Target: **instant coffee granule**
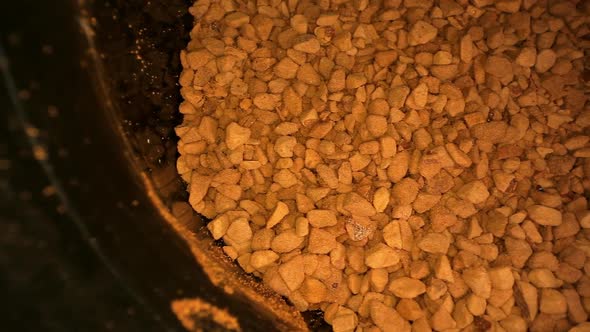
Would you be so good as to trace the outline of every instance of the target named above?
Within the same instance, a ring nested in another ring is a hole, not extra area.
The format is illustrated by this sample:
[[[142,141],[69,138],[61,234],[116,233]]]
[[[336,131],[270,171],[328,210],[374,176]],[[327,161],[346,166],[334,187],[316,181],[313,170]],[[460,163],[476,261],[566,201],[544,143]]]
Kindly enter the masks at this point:
[[[247,272],[261,277],[265,285],[289,299],[299,311],[321,309],[334,331],[590,331],[587,321],[590,308],[590,215],[587,198],[590,187],[590,110],[587,102],[589,70],[583,67],[590,45],[590,6],[585,1],[509,0],[318,0],[263,0],[257,1],[199,0],[189,10],[196,20],[187,49],[180,54],[184,69],[180,77],[183,123],[175,129],[180,138],[177,170],[188,184],[191,206],[212,221],[207,225],[214,239],[223,239],[223,250]]]

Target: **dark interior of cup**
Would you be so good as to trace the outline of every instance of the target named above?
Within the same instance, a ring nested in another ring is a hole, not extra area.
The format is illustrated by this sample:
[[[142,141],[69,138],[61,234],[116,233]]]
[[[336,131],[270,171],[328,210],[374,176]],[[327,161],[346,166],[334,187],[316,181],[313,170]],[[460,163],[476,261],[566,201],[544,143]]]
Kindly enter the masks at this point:
[[[148,175],[164,202],[170,207],[176,202],[186,201],[185,185],[176,173],[175,164],[177,155],[174,128],[181,120],[177,107],[181,101],[177,83],[180,70],[179,51],[185,47],[193,18],[186,12],[192,0],[119,0],[87,1],[79,8],[76,1],[31,1],[25,0],[10,7],[10,11],[23,15],[4,22],[8,34],[2,37],[9,66],[7,72],[14,86],[11,118],[17,128],[33,127],[39,130],[36,137],[23,135],[19,138],[45,154],[39,155],[39,176],[44,177],[55,191],[55,205],[49,213],[75,227],[90,248],[110,270],[148,315],[153,315],[165,331],[180,331],[184,330],[170,309],[171,301],[178,298],[202,298],[236,316],[243,330],[249,331],[278,329],[286,324],[243,298],[230,295],[212,284],[194,258],[187,244],[163,218],[148,196],[138,174],[141,170]],[[304,313],[308,326],[314,330],[326,329],[321,312]],[[198,322],[205,330],[223,330],[212,321],[203,320]],[[202,231],[203,223],[194,218],[193,231]],[[129,145],[121,140],[121,130],[128,139]]]

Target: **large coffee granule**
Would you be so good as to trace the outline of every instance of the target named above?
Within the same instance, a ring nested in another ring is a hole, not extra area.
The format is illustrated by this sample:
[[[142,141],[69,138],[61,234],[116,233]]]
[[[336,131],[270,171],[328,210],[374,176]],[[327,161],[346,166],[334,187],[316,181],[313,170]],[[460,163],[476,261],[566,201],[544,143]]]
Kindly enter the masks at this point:
[[[590,216],[586,194],[590,188],[590,114],[584,60],[589,48],[589,6],[581,1],[507,0],[381,0],[257,1],[199,0],[189,10],[196,20],[189,45],[180,57],[184,68],[180,80],[184,121],[176,130],[179,137],[178,171],[189,185],[190,203],[197,212],[213,220],[207,225],[214,239],[223,239],[225,253],[275,291],[289,299],[298,310],[320,309],[335,331],[568,331],[590,331],[587,321],[590,304]]]

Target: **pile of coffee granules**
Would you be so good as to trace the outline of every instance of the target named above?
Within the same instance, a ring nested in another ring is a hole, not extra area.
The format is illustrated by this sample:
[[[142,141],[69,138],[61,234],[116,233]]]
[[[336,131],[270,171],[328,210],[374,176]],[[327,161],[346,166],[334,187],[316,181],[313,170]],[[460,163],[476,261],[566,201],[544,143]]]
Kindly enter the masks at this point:
[[[207,225],[214,239],[223,239],[225,253],[249,273],[259,276],[268,287],[288,298],[299,311],[321,309],[334,331],[569,331],[589,331],[590,289],[590,218],[586,194],[590,188],[590,115],[584,58],[590,48],[590,6],[582,1],[510,0],[318,0],[199,0],[189,10],[196,20],[189,45],[181,56],[184,69],[180,78],[184,122],[175,130],[180,138],[177,170],[189,185],[190,203],[198,213],[213,220]]]

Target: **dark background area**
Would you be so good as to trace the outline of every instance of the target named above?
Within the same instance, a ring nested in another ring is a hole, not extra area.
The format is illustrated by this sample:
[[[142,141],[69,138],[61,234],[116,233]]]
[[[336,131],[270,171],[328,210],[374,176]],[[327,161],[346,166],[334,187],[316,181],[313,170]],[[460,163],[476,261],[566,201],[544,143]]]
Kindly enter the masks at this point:
[[[98,173],[109,168],[99,166],[84,173],[72,171],[80,161],[72,158],[79,149],[95,150],[95,155],[105,151],[103,145],[113,142],[92,142],[97,138],[89,127],[96,123],[91,113],[98,110],[89,74],[80,72],[87,64],[80,49],[79,24],[73,1],[25,1],[0,1],[0,42],[3,48],[0,63],[3,76],[0,84],[0,161],[0,321],[3,331],[150,331],[181,330],[180,325],[170,313],[160,315],[161,308],[146,304],[146,296],[159,295],[163,306],[176,290],[181,295],[182,287],[163,283],[163,290],[153,286],[156,282],[139,287],[119,272],[116,266],[104,261],[94,248],[100,245],[107,247],[102,255],[112,256],[125,247],[121,244],[100,242],[109,229],[95,227],[84,232],[71,213],[69,204],[79,206],[78,216],[99,222],[101,217],[107,226],[117,215],[87,210],[76,201],[64,202],[54,190],[63,190],[69,193],[88,193],[96,188],[96,181],[89,181],[83,176],[94,176],[99,182],[110,176]],[[47,151],[50,170],[64,187],[57,188],[44,168],[33,154],[32,141],[37,141],[40,151]],[[116,196],[118,207],[127,210],[134,200],[133,193]],[[127,55],[131,35],[118,34],[121,40],[117,56]],[[75,120],[82,129],[76,142],[65,132]],[[96,200],[114,189],[106,185],[96,193]],[[102,155],[104,163],[117,163],[116,157],[106,161]],[[95,163],[101,158],[89,158],[84,162]],[[138,266],[123,272],[138,273]],[[109,6],[111,2],[101,0],[99,6]],[[146,12],[136,10],[136,20]],[[129,65],[127,74],[138,67]],[[149,255],[158,248],[144,250]],[[158,267],[158,258],[154,258],[154,268]],[[171,281],[178,276],[171,272]]]
[[[0,135],[11,138],[0,146],[1,159],[11,158],[11,168],[0,170],[0,272],[0,325],[4,331],[162,331],[161,327],[151,314],[143,309],[114,277],[90,249],[71,220],[57,213],[58,204],[55,197],[44,197],[41,190],[48,185],[39,167],[21,138],[17,140],[12,130],[9,135],[7,125],[11,123],[4,116],[0,121]]]
[[[177,91],[178,53],[183,44],[184,22],[180,14],[186,12],[186,0],[150,1],[86,1],[82,12],[78,9],[76,0],[42,1],[0,1],[0,136],[0,229],[0,325],[4,331],[184,331],[170,309],[171,300],[184,297],[200,297],[248,318],[241,325],[254,330],[257,316],[253,309],[213,287],[193,258],[187,246],[161,218],[139,183],[137,169],[130,164],[129,155],[140,155],[145,161],[144,169],[157,174],[174,163],[173,129],[179,96]],[[180,182],[170,178],[160,183],[170,193],[185,190]],[[135,142],[130,152],[115,131],[119,125]],[[83,26],[96,36],[96,50],[83,37]],[[120,110],[120,122],[114,123],[107,113],[110,108]],[[92,51],[96,51],[104,68],[94,68]],[[100,93],[102,83],[116,99]],[[211,331],[215,324],[204,322]]]

